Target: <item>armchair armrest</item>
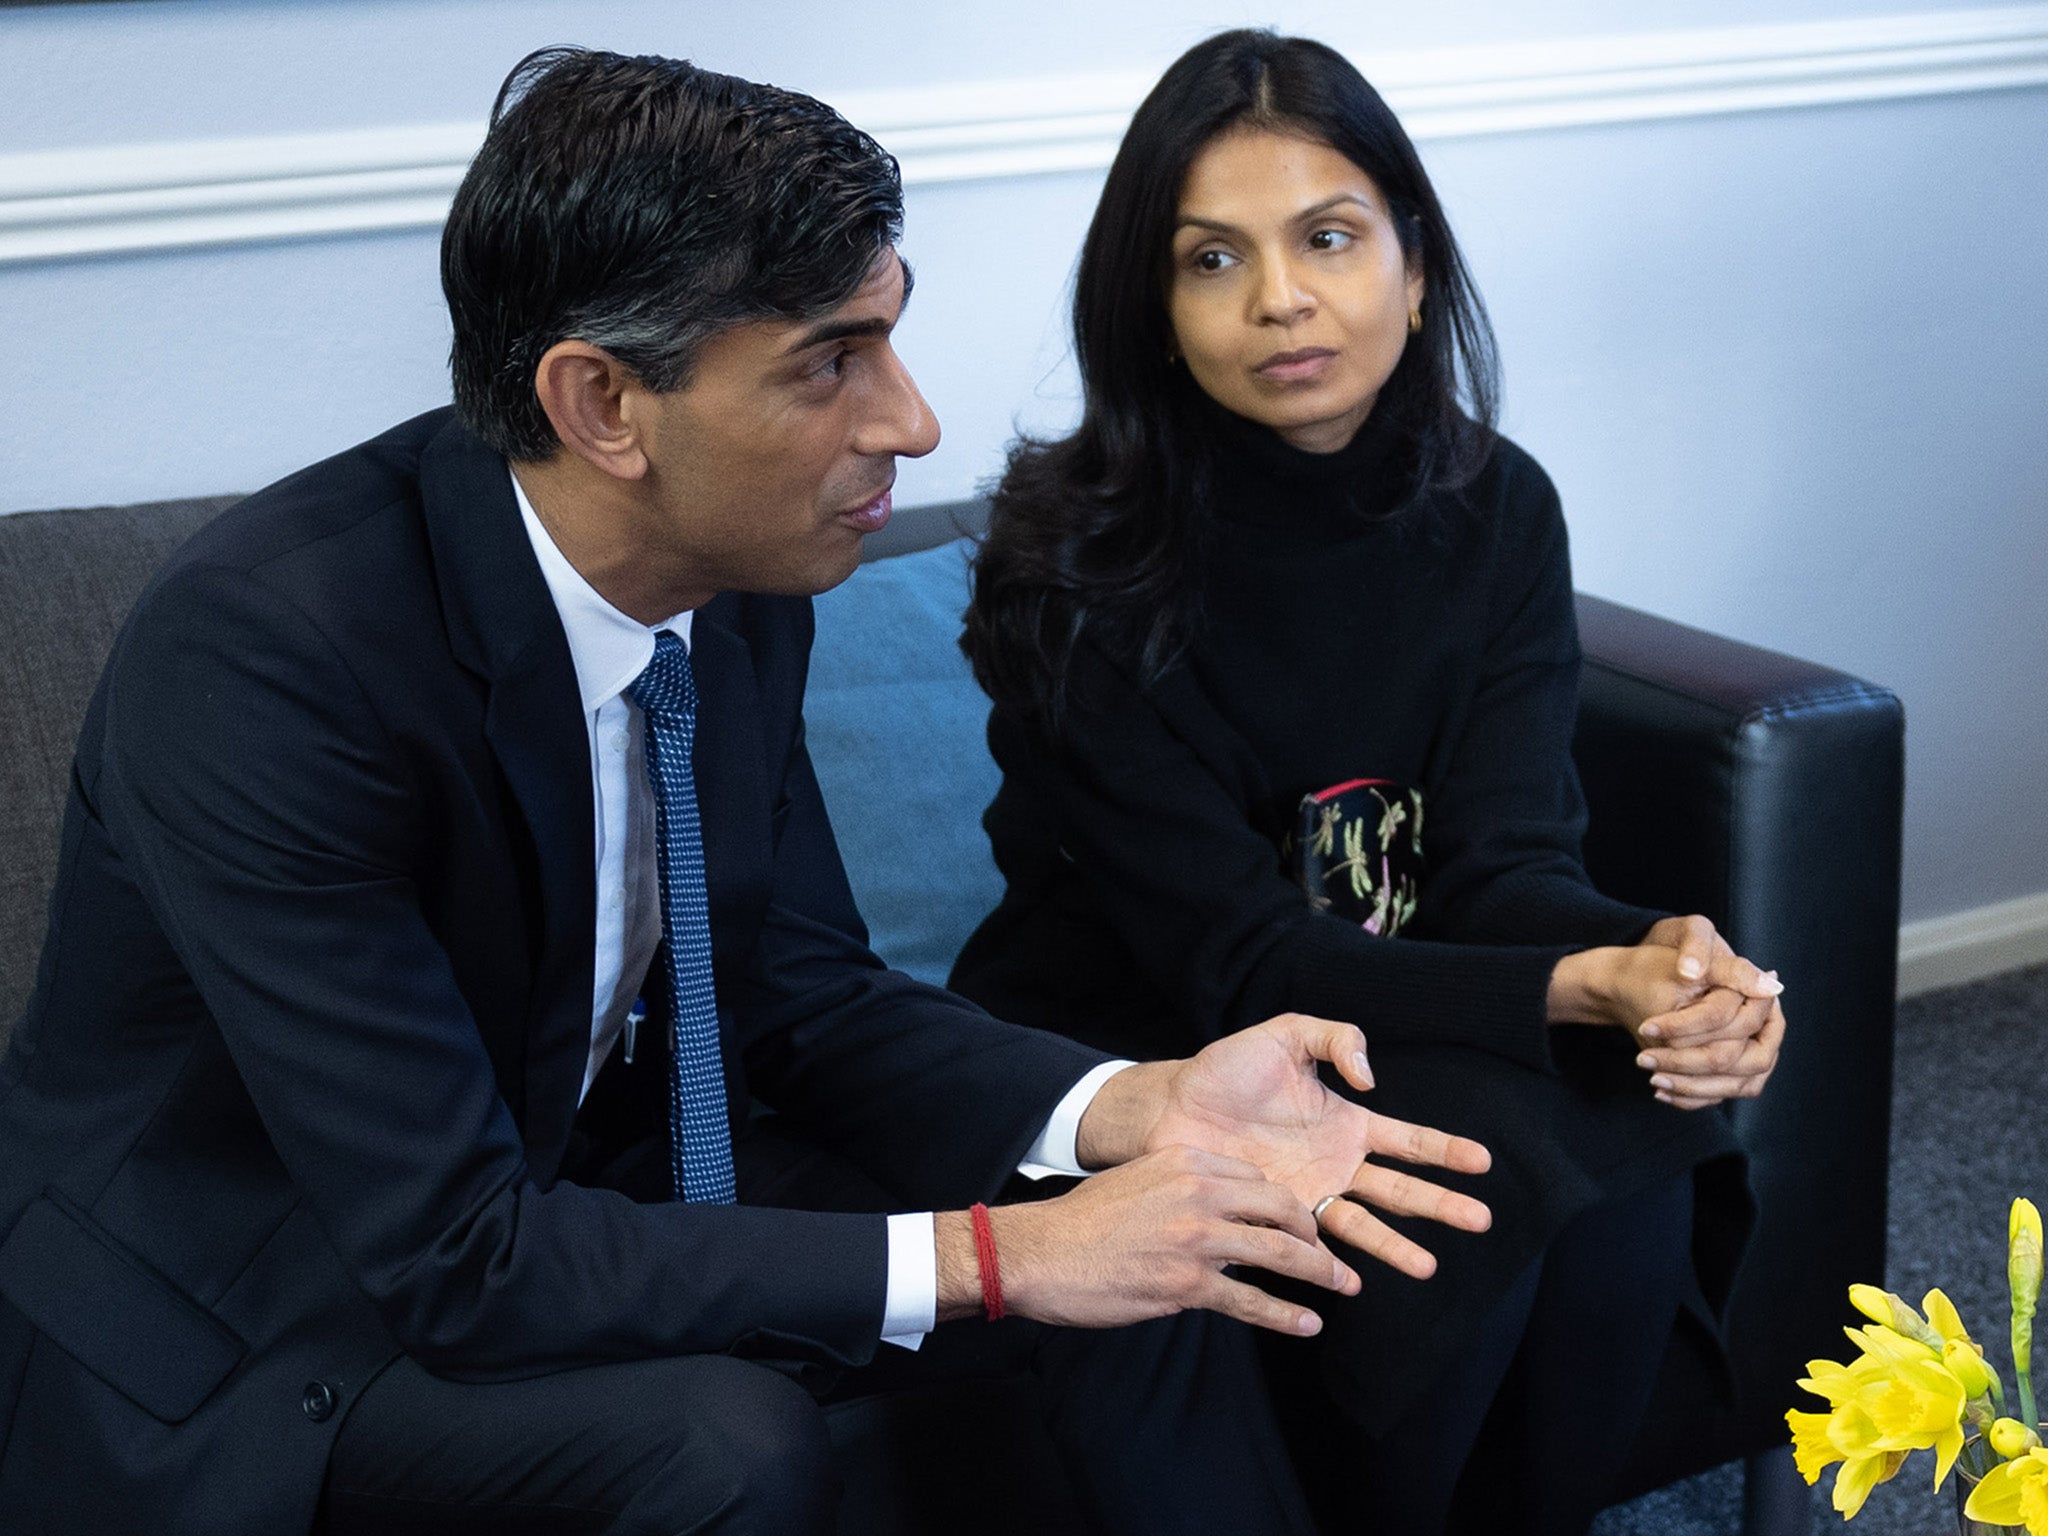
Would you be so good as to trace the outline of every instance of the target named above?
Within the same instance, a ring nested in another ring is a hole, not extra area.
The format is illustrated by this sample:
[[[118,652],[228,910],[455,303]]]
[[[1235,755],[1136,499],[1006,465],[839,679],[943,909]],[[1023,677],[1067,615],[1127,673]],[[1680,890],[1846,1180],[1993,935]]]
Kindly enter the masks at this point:
[[[1784,977],[1789,1030],[1779,1066],[1762,1098],[1732,1107],[1759,1208],[1758,1222],[1730,1303],[1726,1330],[1739,1390],[1734,1412],[1714,1412],[1670,1361],[1636,1455],[1639,1487],[1785,1443],[1782,1411],[1796,1399],[1795,1379],[1846,1319],[1846,1286],[1883,1277],[1903,788],[1903,713],[1895,695],[1836,671],[1696,630],[1584,594],[1577,600],[1585,660],[1575,753],[1591,814],[1585,857],[1596,884],[1618,898],[1712,918],[1738,951]]]

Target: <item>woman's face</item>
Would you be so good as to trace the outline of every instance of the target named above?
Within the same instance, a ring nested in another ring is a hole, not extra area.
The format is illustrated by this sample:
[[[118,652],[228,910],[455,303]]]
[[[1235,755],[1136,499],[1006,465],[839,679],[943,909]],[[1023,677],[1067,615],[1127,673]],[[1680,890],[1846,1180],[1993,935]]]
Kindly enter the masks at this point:
[[[1364,422],[1408,341],[1408,314],[1423,301],[1423,273],[1407,261],[1385,199],[1372,179],[1341,153],[1315,140],[1263,129],[1239,128],[1222,133],[1196,156],[1183,183],[1172,243],[1168,311],[1177,346],[1193,378],[1209,396],[1234,413],[1274,429],[1288,443],[1311,452],[1332,452],[1346,445]]]

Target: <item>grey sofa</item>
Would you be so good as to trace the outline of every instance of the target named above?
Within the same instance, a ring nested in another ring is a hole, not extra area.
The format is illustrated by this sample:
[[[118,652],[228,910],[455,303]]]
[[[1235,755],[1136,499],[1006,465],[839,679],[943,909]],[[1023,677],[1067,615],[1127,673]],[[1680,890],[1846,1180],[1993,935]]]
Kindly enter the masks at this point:
[[[1895,697],[1849,677],[1586,597],[1580,600],[1587,659],[1576,752],[1594,816],[1586,854],[1596,880],[1624,899],[1711,915],[1740,951],[1784,973],[1795,992],[1794,1026],[1769,1094],[1731,1111],[1749,1156],[1761,1219],[1728,1319],[1734,1394],[1695,1342],[1679,1338],[1635,1445],[1629,1493],[1736,1458],[1751,1458],[1749,1525],[1753,1532],[1804,1530],[1808,1505],[1781,1445],[1795,1376],[1843,1320],[1847,1283],[1882,1275],[1904,722]],[[977,823],[995,782],[980,736],[985,708],[954,645],[964,593],[964,544],[983,509],[965,504],[901,512],[852,581],[822,599],[807,718],[811,745],[850,874],[879,952],[912,972],[942,980],[955,949],[1000,890]],[[21,1014],[40,947],[73,735],[113,633],[149,573],[176,544],[233,498],[0,516],[0,1031]],[[943,1395],[835,1411],[848,1487],[846,1530],[1065,1530],[1070,1516],[1053,1461],[1015,1384],[991,1381]],[[975,1493],[992,1460],[1008,1462],[1017,1495],[993,1507]],[[1299,1446],[1310,1481],[1330,1457],[1305,1438]]]

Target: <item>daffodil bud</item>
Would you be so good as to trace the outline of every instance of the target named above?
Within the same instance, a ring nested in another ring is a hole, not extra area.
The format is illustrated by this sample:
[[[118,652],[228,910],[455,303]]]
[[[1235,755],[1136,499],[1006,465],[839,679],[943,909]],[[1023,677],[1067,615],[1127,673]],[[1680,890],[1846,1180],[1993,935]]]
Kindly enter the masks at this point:
[[[1987,1434],[1987,1438],[1994,1452],[2003,1460],[2010,1460],[2043,1443],[2037,1432],[2028,1428],[2017,1420],[2002,1416],[1994,1422]]]
[[[2010,1214],[2008,1270],[2012,1305],[2012,1339],[2015,1368],[2023,1377],[2031,1372],[2032,1322],[2041,1288],[2043,1265],[2043,1232],[2041,1214],[2031,1201],[2023,1197],[2014,1200]]]
[[[1866,1283],[1850,1286],[1849,1295],[1852,1306],[1872,1321],[1889,1328],[1894,1332],[1937,1351],[1941,1348],[1943,1341],[1922,1316],[1899,1296]]]
[[[1976,1347],[1966,1339],[1951,1339],[1943,1346],[1943,1363],[1963,1386],[1967,1397],[1973,1399],[1987,1395],[1992,1389],[1993,1373]]]

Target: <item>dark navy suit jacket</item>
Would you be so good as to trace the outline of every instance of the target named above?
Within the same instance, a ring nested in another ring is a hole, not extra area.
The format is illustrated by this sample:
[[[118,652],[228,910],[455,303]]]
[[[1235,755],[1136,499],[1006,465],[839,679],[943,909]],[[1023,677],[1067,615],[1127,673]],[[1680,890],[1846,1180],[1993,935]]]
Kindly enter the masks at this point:
[[[567,643],[519,519],[503,460],[438,411],[254,495],[195,537],[151,584],[117,641],[80,736],[48,936],[32,998],[0,1073],[0,1528],[24,1531],[280,1532],[309,1526],[333,1432],[364,1383],[401,1350],[449,1377],[488,1381],[643,1355],[727,1350],[858,1364],[876,1348],[887,1268],[881,1215],[646,1204],[558,1179],[589,1043],[594,937],[593,811],[587,737]],[[1095,1053],[1009,1025],[883,968],[868,951],[804,746],[801,707],[812,628],[806,599],[725,595],[697,614],[692,647],[701,700],[696,755],[730,1103],[737,1122],[764,1107],[915,1207],[955,1207],[992,1194]]]

